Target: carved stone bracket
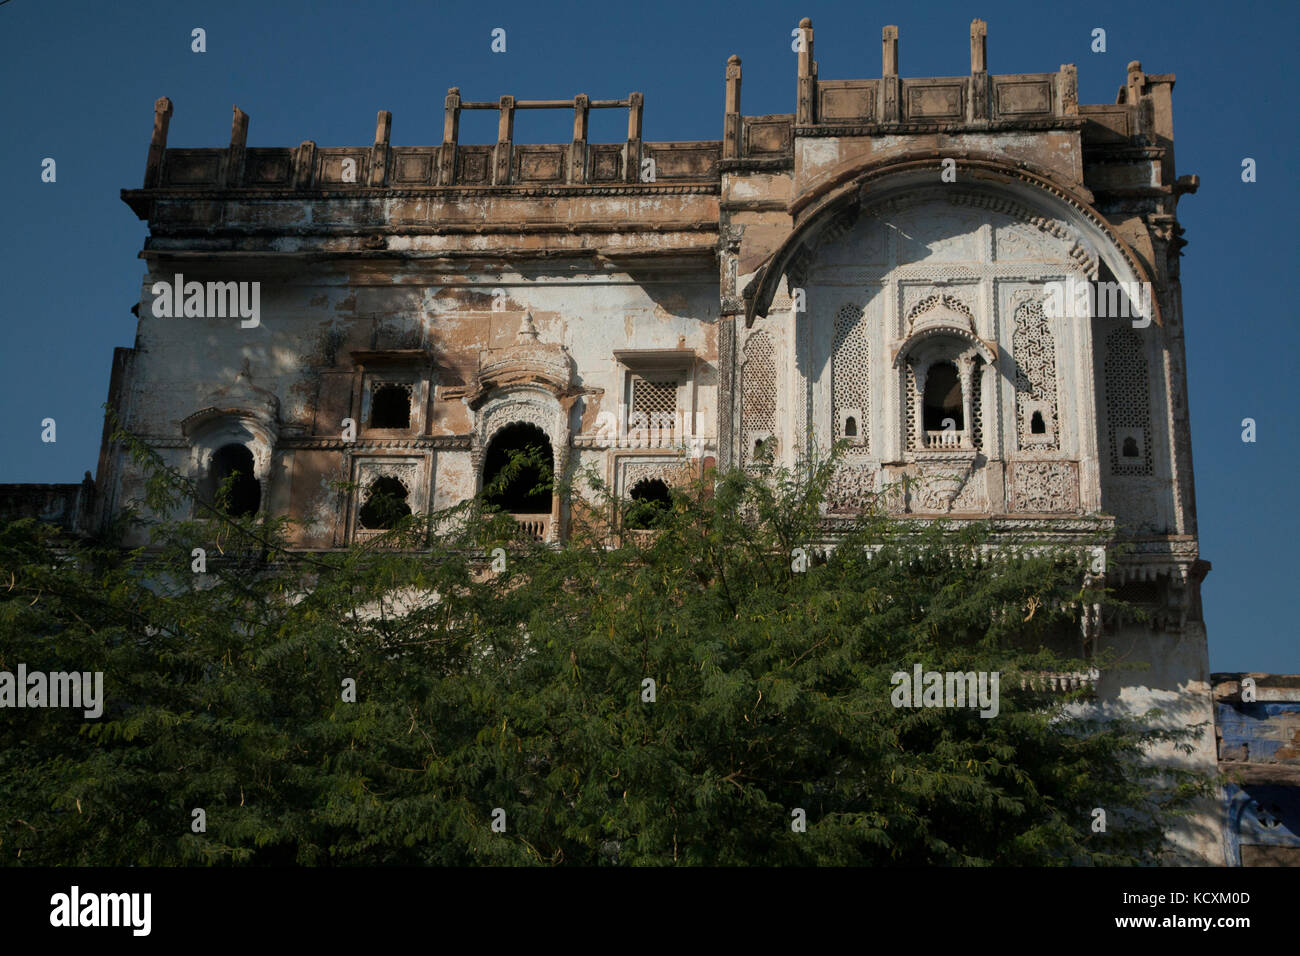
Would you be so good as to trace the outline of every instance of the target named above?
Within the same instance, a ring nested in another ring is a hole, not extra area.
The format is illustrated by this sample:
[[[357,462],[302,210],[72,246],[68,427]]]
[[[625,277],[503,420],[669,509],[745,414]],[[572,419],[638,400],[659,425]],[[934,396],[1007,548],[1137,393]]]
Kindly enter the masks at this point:
[[[977,453],[969,450],[962,451],[918,452],[918,476],[908,486],[908,511],[950,513],[959,494],[973,474]]]

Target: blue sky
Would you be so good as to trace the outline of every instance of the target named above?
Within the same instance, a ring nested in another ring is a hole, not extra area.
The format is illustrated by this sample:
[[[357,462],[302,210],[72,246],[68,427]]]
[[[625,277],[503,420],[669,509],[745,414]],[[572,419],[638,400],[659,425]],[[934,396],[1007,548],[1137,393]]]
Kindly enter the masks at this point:
[[[1099,2],[1075,9],[1040,3],[719,3],[628,0],[605,4],[296,0],[120,0],[10,0],[0,6],[0,117],[0,315],[6,334],[0,356],[0,482],[75,482],[96,463],[113,346],[133,344],[145,228],[119,199],[119,189],[141,186],[156,97],[174,100],[169,145],[218,147],[228,144],[232,104],[251,115],[249,146],[369,144],[378,109],[392,110],[394,145],[439,143],[445,90],[458,85],[466,99],[618,97],[636,89],[646,95],[644,134],[650,140],[721,138],[724,61],[734,52],[743,58],[743,113],[793,112],[796,74],[789,33],[803,15],[812,17],[821,79],[879,76],[881,26],[898,24],[902,76],[965,75],[969,67],[968,22],[977,15],[988,22],[989,69],[996,73],[1055,71],[1062,62],[1078,65],[1080,102],[1111,103],[1132,58],[1152,73],[1177,73],[1174,113],[1178,173],[1198,173],[1203,185],[1179,205],[1187,240],[1182,273],[1201,554],[1215,565],[1203,591],[1212,669],[1300,673],[1300,650],[1289,569],[1300,529],[1293,489],[1300,470],[1300,430],[1295,425],[1300,322],[1286,290],[1296,278],[1296,98],[1300,7],[1293,2],[1163,5]],[[567,142],[572,114],[533,110],[517,115],[516,138],[526,142]],[[627,122],[622,111],[595,111],[591,140],[620,142]],[[493,142],[495,112],[464,115],[462,142]],[[58,422],[57,443],[40,442],[40,421],[49,416]],[[1258,182],[1246,185],[1239,177],[1244,156],[1257,160]],[[206,29],[207,53],[191,53],[190,31]],[[491,30],[506,29],[506,54],[490,52]],[[41,183],[41,160],[57,161],[57,183]],[[1242,443],[1241,420],[1256,419],[1258,442]],[[1106,29],[1107,53],[1090,52],[1091,34]]]

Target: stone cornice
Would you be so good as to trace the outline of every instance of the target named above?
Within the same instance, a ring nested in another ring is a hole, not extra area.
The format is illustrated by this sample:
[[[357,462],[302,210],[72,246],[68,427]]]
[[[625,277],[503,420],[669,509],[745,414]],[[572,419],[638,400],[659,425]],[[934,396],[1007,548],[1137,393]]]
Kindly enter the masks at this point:
[[[466,449],[470,447],[471,435],[450,435],[384,439],[360,437],[352,441],[345,441],[341,438],[314,436],[282,436],[276,441],[275,450],[303,449],[316,450],[380,451],[394,449]],[[190,447],[190,442],[185,439],[166,436],[144,436],[141,440],[151,448],[182,449]]]
[[[615,249],[587,246],[567,246],[551,248],[448,249],[411,250],[377,249],[303,249],[291,251],[279,251],[272,249],[251,249],[197,250],[184,248],[150,247],[138,252],[138,257],[146,260],[169,259],[202,263],[245,259],[269,262],[284,261],[329,262],[337,259],[388,261],[407,261],[466,260],[472,262],[499,261],[507,256],[515,260],[578,259],[602,258],[611,262],[691,257],[712,260],[716,257],[715,241],[704,244],[663,248],[641,248]]]
[[[390,439],[382,439],[361,437],[346,443],[340,438],[302,437],[282,439],[276,448],[364,451],[374,451],[408,449],[469,449],[471,437],[467,435],[454,435],[452,436],[430,436]]]
[[[928,524],[938,522],[954,530],[974,525],[985,525],[995,537],[1009,538],[1023,535],[1035,541],[1060,541],[1064,543],[1088,543],[1097,545],[1096,535],[1106,535],[1113,539],[1115,524],[1114,518],[1106,515],[1067,516],[1057,515],[1032,516],[1028,515],[1003,516],[955,517],[950,515],[906,514],[890,513],[889,518],[895,521]],[[854,515],[827,515],[820,520],[822,528],[840,530],[849,528],[858,518]]]
[[[641,233],[683,233],[698,232],[715,233],[719,229],[717,218],[680,221],[650,222],[628,220],[574,221],[551,223],[446,223],[438,225],[403,224],[390,225],[321,224],[308,227],[252,226],[225,224],[218,227],[158,225],[154,229],[154,235],[160,237],[186,237],[257,236],[274,237],[291,236],[362,237],[465,235],[490,235],[612,233],[632,232]]]
[[[975,123],[913,122],[794,126],[794,137],[885,136],[942,132],[946,134],[983,134],[993,132],[1014,132],[1024,130],[1060,130],[1071,131],[1081,129],[1085,121],[1078,117],[1053,117],[1037,120],[986,121]]]
[[[597,185],[495,186],[411,187],[380,187],[356,186],[347,188],[302,190],[284,187],[158,187],[143,189],[122,189],[119,196],[143,221],[151,218],[151,204],[156,201],[205,202],[249,201],[280,201],[298,204],[315,202],[399,199],[433,199],[453,202],[489,197],[522,198],[690,195],[718,195],[721,190],[720,180],[661,183],[616,183]]]
[[[766,172],[793,169],[794,165],[793,155],[770,157],[744,157],[722,160],[719,164],[719,171],[725,173]]]

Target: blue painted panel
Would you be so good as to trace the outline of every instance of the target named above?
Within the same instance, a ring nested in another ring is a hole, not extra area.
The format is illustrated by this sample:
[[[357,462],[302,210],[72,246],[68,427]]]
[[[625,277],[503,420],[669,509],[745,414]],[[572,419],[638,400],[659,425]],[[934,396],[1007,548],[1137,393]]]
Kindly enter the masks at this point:
[[[1227,839],[1230,865],[1241,865],[1241,845],[1286,846],[1300,848],[1300,788],[1274,785],[1250,785],[1243,787],[1232,783],[1224,786],[1225,800],[1225,835]]]
[[[1295,735],[1300,728],[1300,702],[1272,702],[1236,703],[1220,701],[1216,703],[1216,722],[1222,738],[1221,756],[1248,760],[1253,763],[1277,761],[1277,752],[1285,746],[1296,747]],[[1285,763],[1297,763],[1295,759],[1282,758]],[[1242,745],[1248,749],[1242,756]]]

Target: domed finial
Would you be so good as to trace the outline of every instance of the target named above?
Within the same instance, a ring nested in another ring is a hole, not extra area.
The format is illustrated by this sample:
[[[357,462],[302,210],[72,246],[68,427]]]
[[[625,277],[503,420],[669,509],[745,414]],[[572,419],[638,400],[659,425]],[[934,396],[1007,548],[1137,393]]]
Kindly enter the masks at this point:
[[[810,17],[805,17],[800,20],[799,25],[800,28],[810,28],[812,25]]]
[[[1128,63],[1127,72],[1133,73],[1134,72],[1141,72],[1142,67],[1140,61],[1135,60]]]
[[[525,312],[517,336],[517,342],[521,344],[525,344],[538,341],[539,335],[530,312]]]
[[[739,66],[741,63],[741,59],[737,54],[732,54],[728,59],[726,64],[731,65]]]

